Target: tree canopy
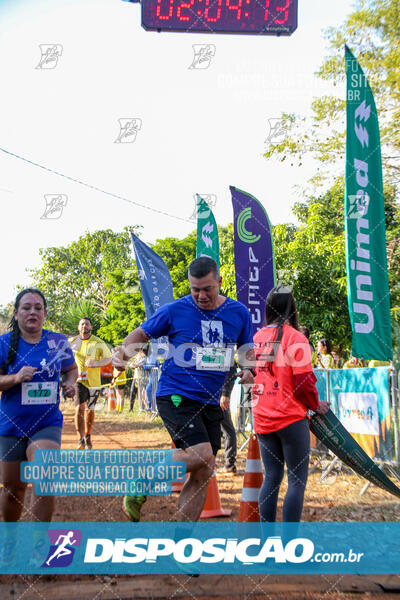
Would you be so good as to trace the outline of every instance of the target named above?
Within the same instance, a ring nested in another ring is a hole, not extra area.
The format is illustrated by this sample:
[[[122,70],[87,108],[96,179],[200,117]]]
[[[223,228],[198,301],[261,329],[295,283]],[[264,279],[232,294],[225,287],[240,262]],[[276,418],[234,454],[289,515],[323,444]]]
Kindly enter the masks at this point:
[[[331,82],[340,89],[345,79],[344,43],[348,45],[360,63],[369,82],[374,95],[379,117],[384,177],[388,182],[400,183],[400,130],[398,126],[400,119],[400,0],[358,0],[356,8],[347,18],[344,24],[338,28],[330,27],[325,31],[330,53],[315,75],[320,79]],[[339,159],[344,161],[345,143],[345,95],[344,88],[340,96],[330,95],[318,97],[313,101],[311,118],[307,119],[293,113],[282,113],[282,126],[287,132],[287,138],[279,144],[271,144],[265,154],[267,158],[276,157],[282,161],[290,157],[300,164],[306,155],[311,156],[328,166],[332,175],[332,165]],[[315,183],[321,179],[321,173],[319,170],[314,178]]]

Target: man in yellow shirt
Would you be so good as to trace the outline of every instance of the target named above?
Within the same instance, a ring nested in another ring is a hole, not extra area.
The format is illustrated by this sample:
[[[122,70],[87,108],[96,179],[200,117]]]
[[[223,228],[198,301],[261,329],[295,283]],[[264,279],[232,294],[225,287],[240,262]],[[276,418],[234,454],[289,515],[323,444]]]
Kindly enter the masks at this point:
[[[77,396],[75,402],[75,427],[79,438],[78,449],[92,449],[91,435],[94,419],[94,408],[100,392],[101,380],[101,367],[111,362],[111,353],[104,341],[96,336],[92,335],[93,325],[88,317],[84,317],[79,320],[78,328],[79,334],[70,340],[70,344],[74,354],[79,373],[77,381]]]

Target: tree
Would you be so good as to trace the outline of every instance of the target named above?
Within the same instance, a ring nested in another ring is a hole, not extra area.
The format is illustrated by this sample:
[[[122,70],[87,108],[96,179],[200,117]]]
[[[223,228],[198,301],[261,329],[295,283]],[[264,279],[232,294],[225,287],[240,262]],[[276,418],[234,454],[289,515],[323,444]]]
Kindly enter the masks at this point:
[[[13,307],[12,303],[2,307],[0,307],[0,335],[1,335],[8,332],[9,331],[8,327],[13,313]]]
[[[218,227],[220,246],[220,272],[222,279],[221,293],[230,297],[233,299],[237,299],[236,290],[234,255],[234,232],[233,223],[229,223],[226,227]]]
[[[116,269],[109,274],[104,287],[111,292],[110,303],[107,310],[106,315],[98,334],[110,343],[117,344],[121,342],[127,334],[145,320],[145,313],[136,266],[133,262],[129,270]],[[174,298],[178,298],[190,293],[189,284],[187,278],[187,269],[190,262],[195,258],[196,250],[196,232],[193,232],[181,240],[171,237],[157,240],[151,246],[154,251],[162,257],[170,272],[173,285]]]
[[[94,332],[95,334],[100,325],[101,318],[99,309],[93,301],[85,298],[79,300],[75,300],[68,305],[63,316],[63,332],[67,335],[72,335],[77,334],[77,330],[79,322],[83,317],[88,317],[92,323]]]
[[[300,222],[300,228],[289,225],[278,225],[273,229],[276,262],[279,278],[293,285],[293,290],[298,307],[301,324],[308,326],[312,330],[314,343],[320,337],[329,337],[340,351],[350,350],[352,336],[348,311],[344,232],[344,179],[338,179],[332,188],[322,196],[309,198],[294,205],[293,212]],[[384,189],[388,255],[389,286],[391,299],[391,314],[394,331],[398,331],[400,323],[400,209],[395,200],[395,190],[393,186],[386,185]],[[398,336],[393,337],[395,345]]]
[[[329,337],[341,352],[350,345],[351,331],[347,305],[343,213],[343,182],[339,181],[334,187],[321,197],[311,197],[305,202],[295,204],[294,213],[302,224],[297,229],[292,225],[278,225],[273,229],[276,263],[278,278],[293,286],[293,292],[298,308],[300,324],[309,327],[312,332],[312,337],[314,344],[320,337]]]
[[[331,54],[326,58],[316,75],[323,80],[332,81],[335,86],[341,84],[345,78],[344,43],[348,45],[362,66],[371,86],[374,96],[379,116],[384,177],[387,181],[398,184],[400,180],[400,130],[398,126],[400,119],[400,0],[358,0],[357,8],[347,18],[344,24],[337,29],[332,27],[327,29],[326,36],[329,42]],[[342,97],[324,96],[315,99],[312,105],[311,122],[294,114],[282,113],[282,126],[289,136],[280,144],[272,144],[264,156],[268,158],[275,156],[282,161],[290,156],[301,163],[305,155],[311,156],[328,165],[331,173],[334,161],[340,159],[344,162],[345,142],[345,102],[343,93]],[[321,179],[321,173],[317,173],[314,181]]]
[[[132,265],[130,231],[138,228],[125,228],[122,233],[115,233],[110,230],[103,230],[85,234],[76,241],[65,247],[53,247],[41,249],[42,267],[31,271],[35,286],[42,290],[48,300],[49,308],[49,322],[63,331],[67,326],[63,319],[67,309],[70,304],[83,299],[91,300],[98,309],[101,316],[105,317],[112,294],[112,288],[106,285],[107,279],[112,272],[116,269],[128,270]]]

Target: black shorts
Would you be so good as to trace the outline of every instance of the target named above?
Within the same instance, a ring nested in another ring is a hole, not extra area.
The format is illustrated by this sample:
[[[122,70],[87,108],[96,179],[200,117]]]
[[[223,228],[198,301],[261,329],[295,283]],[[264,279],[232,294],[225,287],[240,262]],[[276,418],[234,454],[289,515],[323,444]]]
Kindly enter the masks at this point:
[[[77,382],[77,395],[75,401],[75,406],[78,406],[86,402],[87,404],[87,408],[93,410],[95,406],[100,393],[100,388],[89,388],[84,385],[80,382]]]
[[[223,412],[219,405],[206,404],[181,396],[182,400],[178,406],[175,406],[170,396],[158,396],[156,398],[158,411],[176,447],[184,449],[202,443],[211,443],[213,454],[216,455],[221,446],[221,431],[220,424],[223,419]]]

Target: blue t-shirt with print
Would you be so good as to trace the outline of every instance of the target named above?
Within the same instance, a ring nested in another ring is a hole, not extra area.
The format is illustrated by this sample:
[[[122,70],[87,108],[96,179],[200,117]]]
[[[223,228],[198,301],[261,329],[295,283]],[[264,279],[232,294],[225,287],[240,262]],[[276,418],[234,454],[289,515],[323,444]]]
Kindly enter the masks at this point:
[[[16,385],[1,393],[0,406],[0,435],[7,435],[21,437],[29,436],[46,427],[53,426],[62,427],[63,417],[59,407],[59,388],[60,372],[69,369],[74,363],[74,357],[68,341],[65,335],[43,329],[41,341],[35,344],[28,343],[20,336],[15,362],[8,366],[7,374],[13,374],[19,372],[24,365],[38,368],[31,381]],[[11,339],[11,333],[0,336],[0,370],[5,365]]]
[[[141,327],[148,337],[153,338],[168,336],[170,347],[169,354],[162,367],[162,371],[157,390],[157,396],[176,394],[204,403],[218,404],[222,388],[231,364],[225,363],[224,370],[215,370],[215,361],[222,360],[223,356],[233,358],[233,349],[235,345],[240,346],[244,345],[253,346],[253,333],[250,313],[244,305],[227,297],[222,305],[213,310],[203,310],[196,305],[191,294],[159,308]]]

